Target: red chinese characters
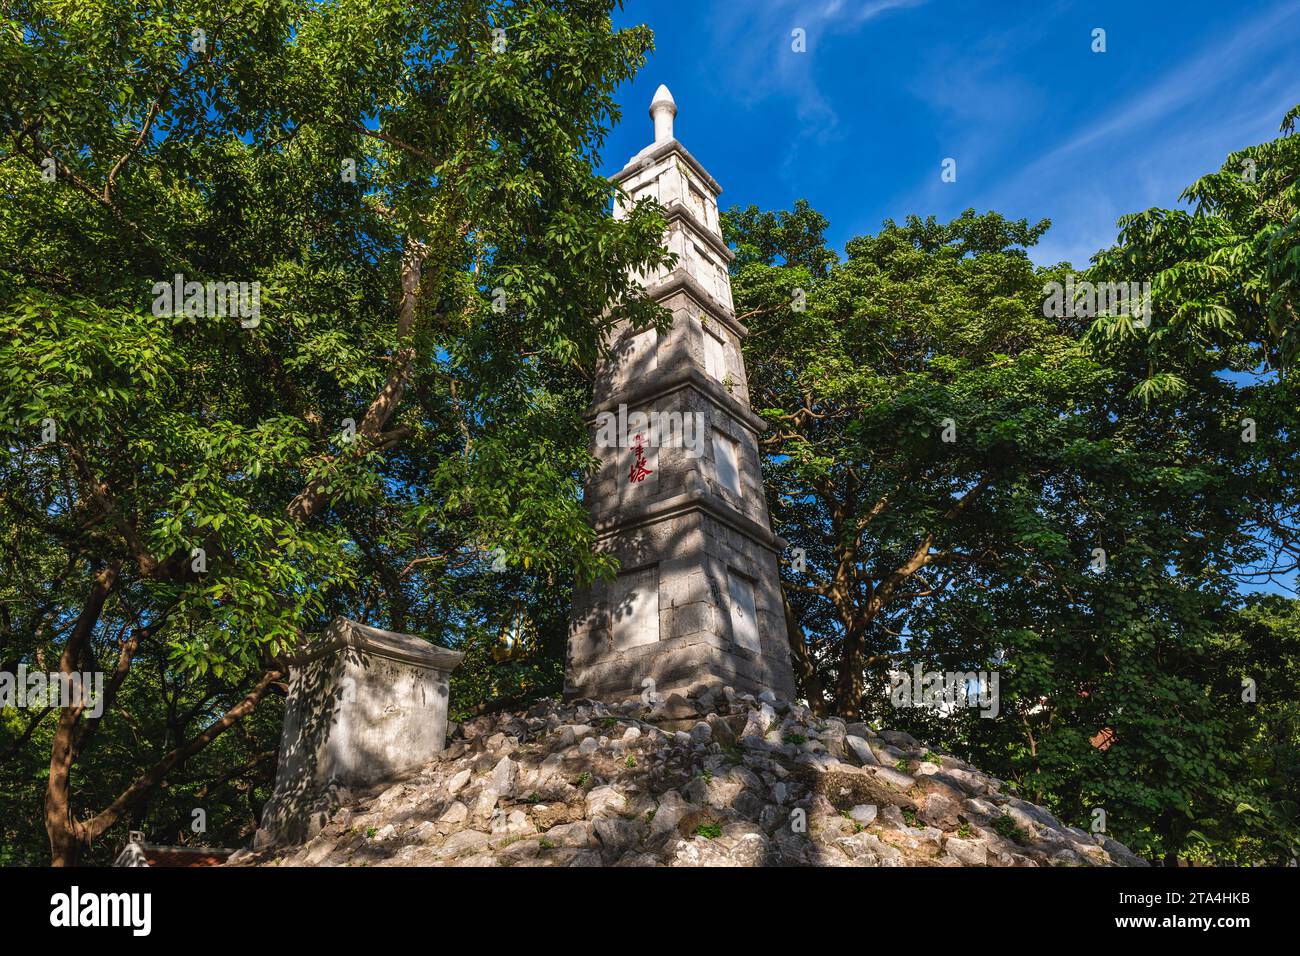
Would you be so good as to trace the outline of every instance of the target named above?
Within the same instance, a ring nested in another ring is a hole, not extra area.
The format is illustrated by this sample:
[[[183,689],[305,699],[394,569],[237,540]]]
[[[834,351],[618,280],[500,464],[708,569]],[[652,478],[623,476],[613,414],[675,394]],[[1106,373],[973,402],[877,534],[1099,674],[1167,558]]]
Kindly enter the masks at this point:
[[[634,439],[635,460],[629,470],[629,480],[634,483],[642,481],[652,472],[647,466],[647,460],[644,453],[644,436],[639,432]]]

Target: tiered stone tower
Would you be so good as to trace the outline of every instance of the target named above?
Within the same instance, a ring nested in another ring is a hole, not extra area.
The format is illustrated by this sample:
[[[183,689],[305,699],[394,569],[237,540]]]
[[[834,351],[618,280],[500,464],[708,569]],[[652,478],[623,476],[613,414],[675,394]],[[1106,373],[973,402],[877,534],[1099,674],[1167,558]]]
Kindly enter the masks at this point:
[[[790,700],[795,693],[780,591],[778,553],[785,544],[772,533],[760,474],[757,436],[766,426],[751,410],[741,343],[747,332],[734,315],[727,265],[734,256],[722,239],[716,202],[722,188],[672,135],[676,106],[666,86],[659,87],[650,106],[656,139],[613,177],[632,199],[654,196],[668,212],[667,248],[678,256],[675,268],[639,277],[653,297],[673,313],[672,329],[662,336],[652,329],[635,334],[625,323],[612,331],[613,356],[599,367],[591,410],[592,452],[603,464],[587,486],[586,499],[601,550],[614,554],[622,565],[618,578],[575,593],[566,671],[566,695],[615,700],[639,694],[649,677],[659,695],[710,685],[730,685],[743,694],[769,690]],[[683,441],[654,443],[636,413],[680,414]],[[611,448],[607,416],[630,422],[624,443]]]

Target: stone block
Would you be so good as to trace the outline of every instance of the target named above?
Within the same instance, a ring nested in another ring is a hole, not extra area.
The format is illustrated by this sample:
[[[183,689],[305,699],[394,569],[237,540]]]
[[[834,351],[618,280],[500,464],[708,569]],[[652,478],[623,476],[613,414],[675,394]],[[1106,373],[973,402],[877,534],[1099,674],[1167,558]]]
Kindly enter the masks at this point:
[[[321,637],[290,656],[290,677],[274,792],[263,813],[262,828],[274,842],[296,842],[306,833],[306,821],[327,811],[330,788],[364,788],[416,770],[433,758],[446,745],[449,675],[464,658],[461,653],[432,645],[419,637],[372,628],[340,617],[335,620]]]

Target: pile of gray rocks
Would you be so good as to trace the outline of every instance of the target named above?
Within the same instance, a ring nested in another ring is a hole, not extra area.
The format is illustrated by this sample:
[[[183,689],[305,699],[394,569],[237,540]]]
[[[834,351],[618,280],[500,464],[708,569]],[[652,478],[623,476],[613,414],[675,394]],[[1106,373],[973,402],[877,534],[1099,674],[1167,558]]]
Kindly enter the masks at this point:
[[[541,701],[526,711],[479,717],[454,729],[448,749],[415,776],[355,794],[335,788],[300,845],[241,850],[226,865],[543,866],[1080,866],[1147,865],[1117,841],[1062,824],[1047,811],[1005,792],[1006,785],[951,756],[934,752],[904,732],[875,731],[866,724],[813,716],[807,708],[765,696],[758,698],[724,689],[654,702]]]

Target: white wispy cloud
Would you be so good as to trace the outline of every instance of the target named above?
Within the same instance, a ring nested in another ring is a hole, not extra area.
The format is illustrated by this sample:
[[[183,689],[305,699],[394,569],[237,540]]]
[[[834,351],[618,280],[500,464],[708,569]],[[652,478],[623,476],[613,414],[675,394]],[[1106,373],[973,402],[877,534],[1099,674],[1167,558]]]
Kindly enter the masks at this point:
[[[1133,137],[1154,136],[1159,125],[1214,91],[1235,85],[1239,91],[1245,92],[1244,83],[1261,94],[1258,74],[1265,51],[1281,42],[1295,44],[1300,20],[1300,5],[1286,2],[1245,25],[1225,41],[1212,43],[1180,67],[1160,78],[1143,94],[1095,121],[1087,123],[1075,136],[1040,158],[1027,170],[1028,174],[1065,164],[1088,150]],[[1292,75],[1290,84],[1295,98],[1300,99],[1300,92]],[[1192,118],[1194,122],[1203,123],[1213,118],[1202,115]]]
[[[861,23],[879,16],[892,10],[909,8],[922,5],[928,0],[871,0],[865,3],[847,3],[843,0],[833,0],[823,9],[822,16],[823,20],[830,20],[844,14],[857,23]]]
[[[1017,78],[1011,64],[1032,49],[1032,34],[998,36],[996,49],[966,58],[919,95],[950,120],[943,140],[964,170],[977,172],[981,187],[958,194],[928,170],[918,173],[916,186],[898,201],[915,210],[942,208],[959,197],[958,205],[996,209],[1010,215],[1051,218],[1054,226],[1033,253],[1040,263],[1067,260],[1079,265],[1115,240],[1117,217],[1155,205],[1174,206],[1182,189],[1203,173],[1218,168],[1229,152],[1273,135],[1284,111],[1300,99],[1296,75],[1295,38],[1300,30],[1300,5],[1284,0],[1190,53],[1170,69],[1154,75],[1129,98],[1081,115],[1073,106],[1054,107],[1027,78]]]
[[[808,154],[840,139],[840,116],[835,103],[835,90],[818,60],[818,45],[831,34],[852,34],[883,14],[922,6],[929,0],[870,0],[864,3],[833,0],[819,7],[797,0],[763,0],[759,2],[726,3],[715,9],[705,32],[711,40],[713,62],[720,64],[720,79],[741,103],[754,108],[774,99],[789,100],[791,107],[789,144],[780,160],[780,169],[789,174],[802,167]],[[807,52],[796,53],[792,48],[794,30],[803,30]]]

